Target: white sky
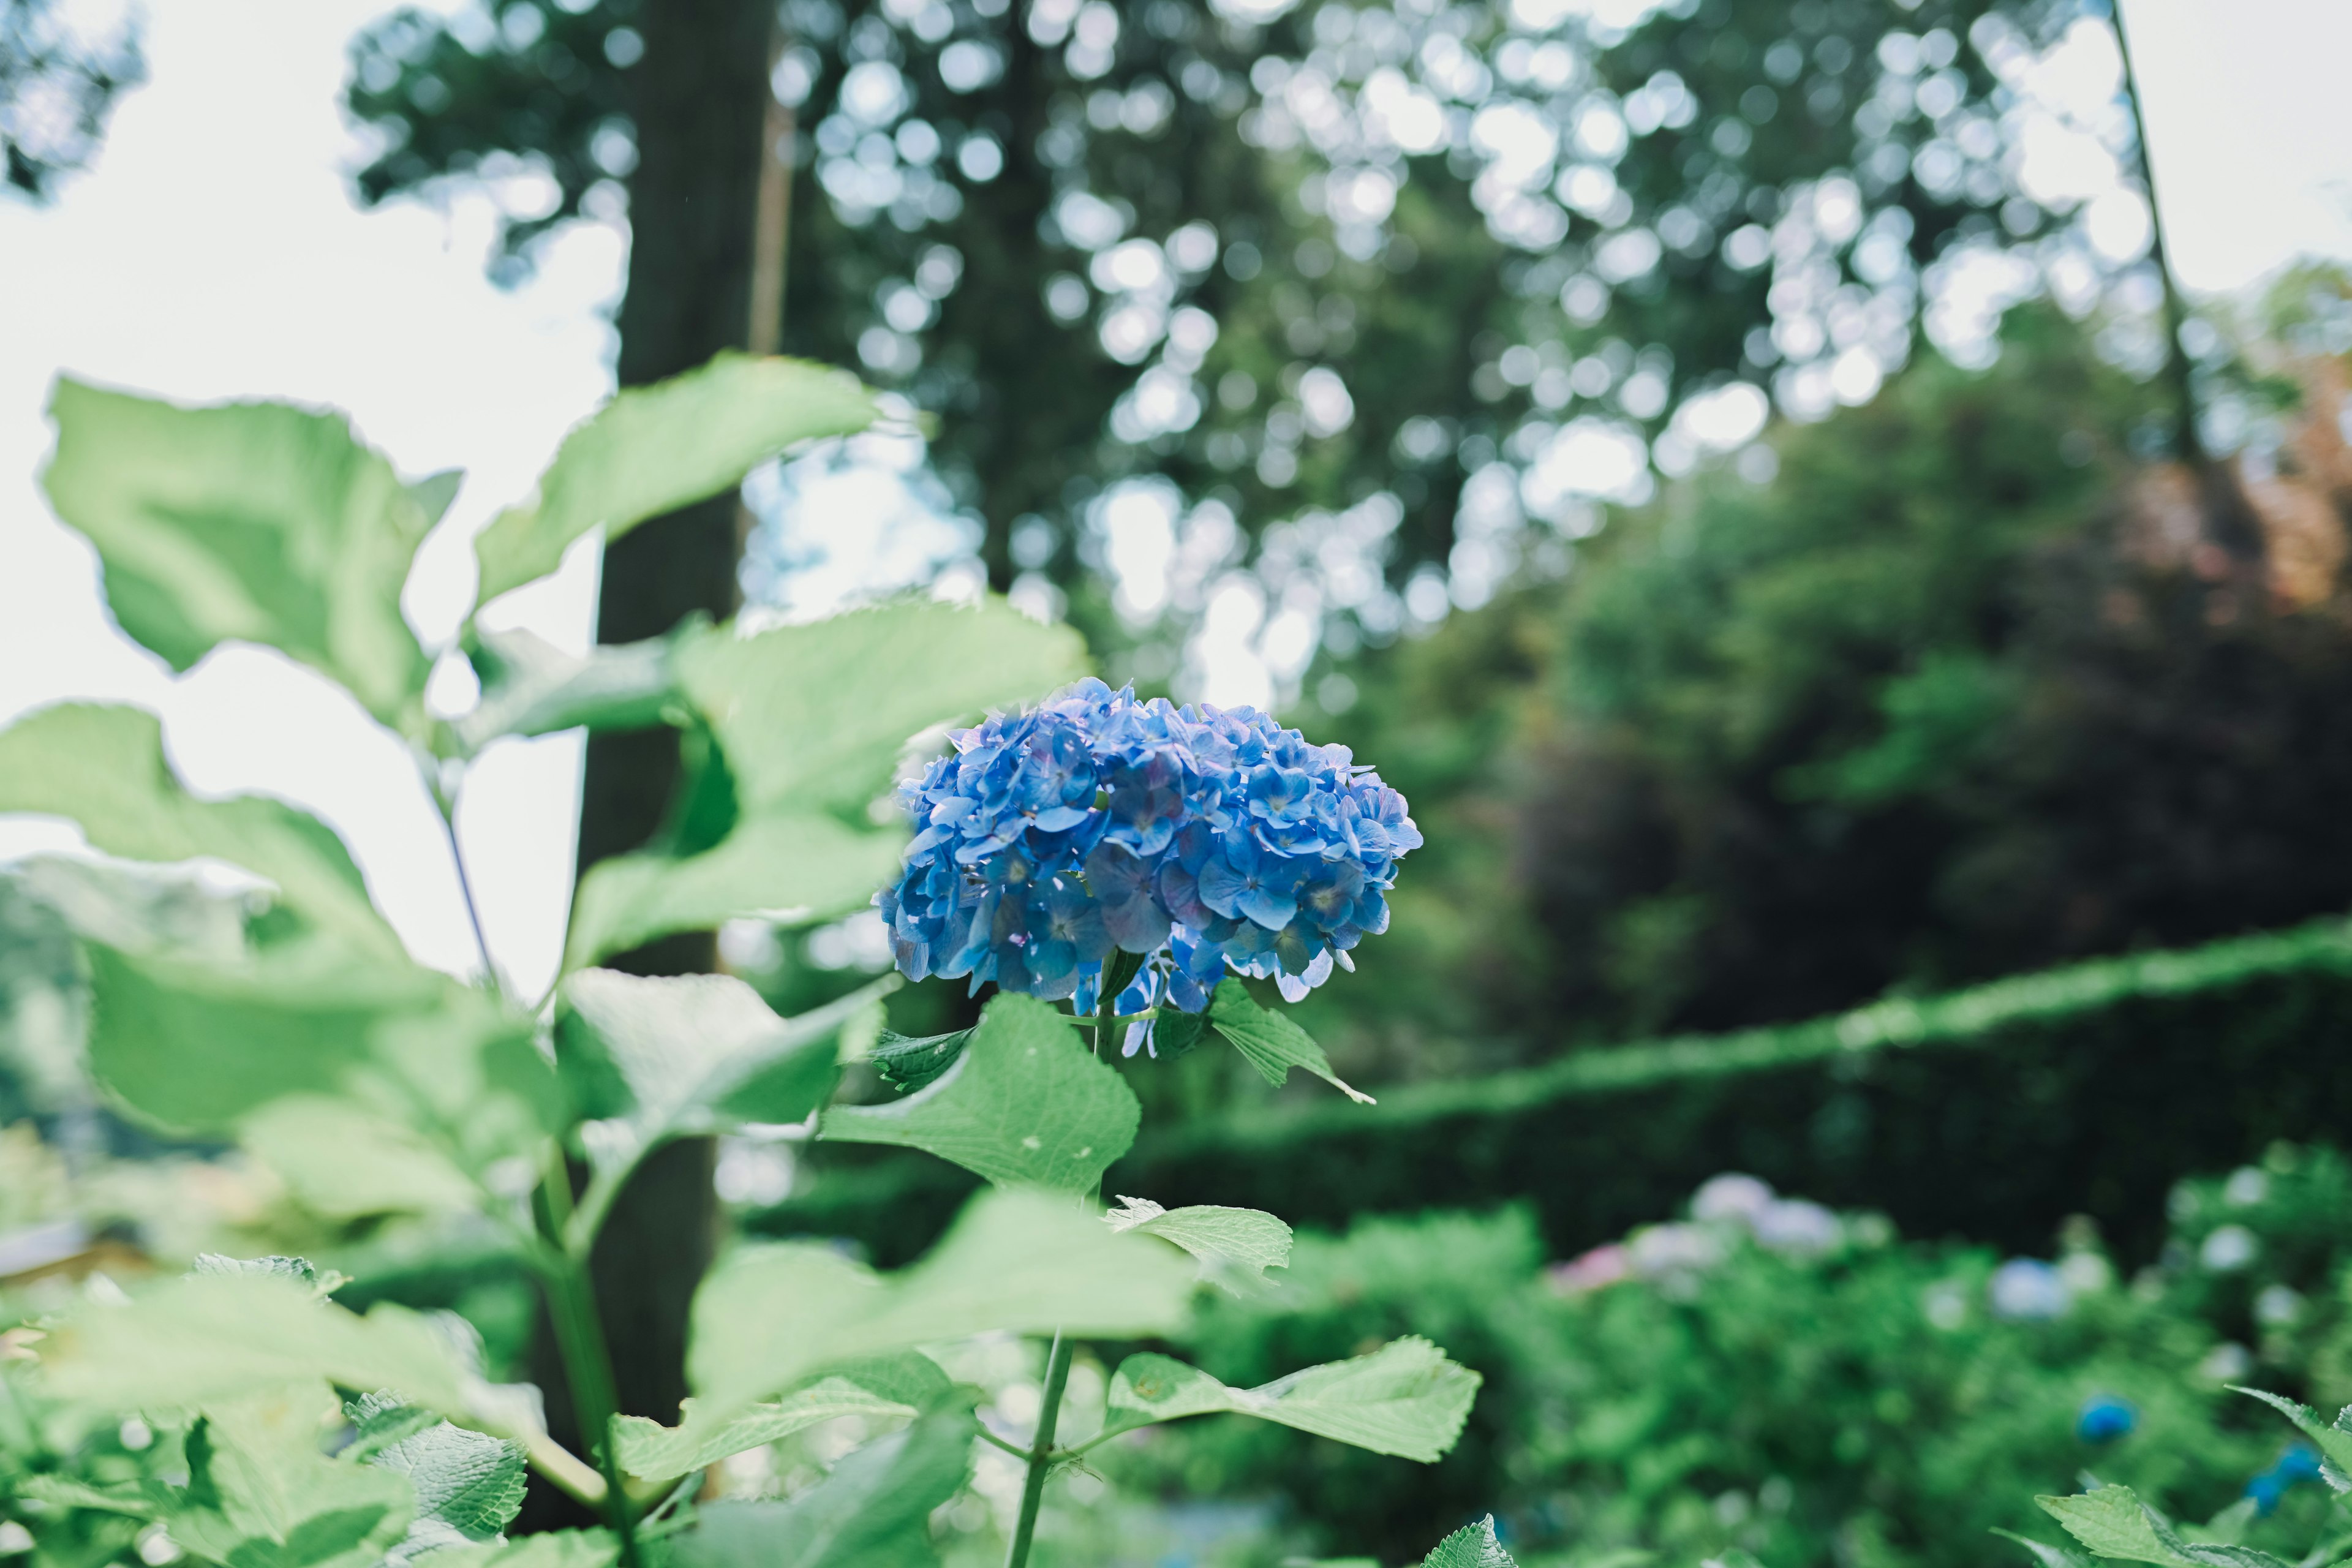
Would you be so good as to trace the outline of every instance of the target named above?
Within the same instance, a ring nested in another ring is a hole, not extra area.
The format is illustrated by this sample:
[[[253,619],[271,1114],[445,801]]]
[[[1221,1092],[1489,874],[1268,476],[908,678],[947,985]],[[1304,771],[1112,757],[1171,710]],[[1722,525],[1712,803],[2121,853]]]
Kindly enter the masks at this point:
[[[343,831],[385,910],[420,960],[456,972],[473,961],[454,878],[427,801],[398,747],[322,681],[258,650],[226,650],[177,681],[110,627],[89,548],[50,519],[34,479],[52,437],[40,411],[58,371],[188,400],[268,395],[341,407],[410,475],[462,466],[473,475],[445,529],[427,547],[407,602],[427,635],[446,636],[471,589],[466,536],[527,486],[562,433],[610,389],[611,333],[600,312],[617,291],[625,241],[588,227],[563,237],[524,290],[502,294],[483,277],[488,210],[463,203],[448,216],[410,205],[362,215],[346,194],[356,143],[337,109],[347,42],[383,0],[159,0],[145,38],[152,79],[121,104],[100,163],[46,211],[0,200],[0,721],[68,697],[137,702],[161,712],[174,761],[199,793],[270,792],[314,809]],[[2352,257],[2352,141],[2342,134],[2336,79],[2352,51],[2352,6],[2336,0],[2132,0],[2129,10],[2176,267],[2192,289],[2235,289],[2302,253]],[[566,900],[574,811],[546,808],[576,795],[577,742],[561,738],[505,747],[482,765],[463,825],[499,963],[530,994],[552,976]],[[577,647],[588,636],[594,563],[584,555],[520,615],[549,637]],[[0,856],[72,840],[53,824],[0,821]]]

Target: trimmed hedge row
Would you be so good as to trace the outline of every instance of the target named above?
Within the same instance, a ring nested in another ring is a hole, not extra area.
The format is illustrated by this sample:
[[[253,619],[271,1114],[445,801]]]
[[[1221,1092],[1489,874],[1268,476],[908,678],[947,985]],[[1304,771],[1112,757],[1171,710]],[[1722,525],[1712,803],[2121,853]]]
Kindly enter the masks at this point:
[[[1265,1208],[1299,1225],[1336,1227],[1357,1213],[1532,1203],[1553,1247],[1563,1256],[1670,1214],[1708,1175],[1738,1169],[1831,1205],[1884,1210],[1908,1237],[1954,1236],[2039,1252],[2065,1215],[2090,1214],[2126,1258],[2146,1258],[2161,1240],[2166,1194],[2178,1176],[2252,1158],[2274,1138],[2344,1142],[2352,1126],[2352,921],[2330,920],[2276,933],[2050,970],[1925,999],[1895,999],[1799,1025],[1583,1051],[1541,1068],[1474,1080],[1408,1086],[1370,1108],[1336,1102],[1285,1103],[1146,1135],[1105,1185],[1167,1204],[1226,1204]],[[960,1173],[918,1155],[824,1148],[807,1192],[748,1221],[756,1231],[848,1236],[892,1264],[919,1253],[973,1184]]]

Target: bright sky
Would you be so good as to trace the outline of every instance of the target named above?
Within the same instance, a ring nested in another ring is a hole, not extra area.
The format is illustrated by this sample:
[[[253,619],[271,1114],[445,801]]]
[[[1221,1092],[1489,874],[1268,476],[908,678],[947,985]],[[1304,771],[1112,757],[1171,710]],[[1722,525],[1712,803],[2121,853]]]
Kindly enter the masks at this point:
[[[212,0],[152,6],[146,40],[152,80],[121,105],[100,164],[45,212],[0,200],[0,721],[64,698],[131,701],[161,712],[174,763],[199,793],[268,792],[318,810],[349,840],[381,904],[422,962],[461,972],[474,960],[451,868],[427,801],[399,748],[322,681],[258,650],[226,650],[178,680],[110,627],[89,549],[49,517],[34,479],[52,437],[40,411],[58,371],[190,401],[266,395],[339,406],[409,475],[463,466],[473,476],[409,588],[411,616],[428,636],[446,637],[471,590],[466,537],[525,489],[563,430],[610,389],[611,333],[600,312],[617,290],[625,241],[596,227],[565,236],[524,290],[502,294],[484,279],[485,208],[354,210],[344,176],[356,145],[337,108],[347,40],[383,0]],[[2235,289],[2303,253],[2352,257],[2352,142],[2341,136],[2336,77],[2352,51],[2352,8],[2336,0],[2131,0],[2129,10],[2177,268],[2192,289]],[[576,795],[577,742],[560,739],[504,746],[481,766],[461,823],[499,963],[529,994],[552,976],[568,890],[572,814],[545,805]],[[573,647],[587,639],[594,563],[583,556],[514,616]],[[73,840],[55,824],[0,821],[0,857]]]

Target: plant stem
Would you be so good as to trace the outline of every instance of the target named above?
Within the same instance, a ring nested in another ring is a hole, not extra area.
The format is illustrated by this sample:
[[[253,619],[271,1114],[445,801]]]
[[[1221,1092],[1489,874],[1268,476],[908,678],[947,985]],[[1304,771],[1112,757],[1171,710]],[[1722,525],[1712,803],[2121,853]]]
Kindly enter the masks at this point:
[[[416,762],[437,811],[454,866],[461,897],[482,965],[484,985],[493,993],[503,995],[503,985],[492,959],[471,879],[455,824],[456,791],[445,793],[439,773],[429,759],[420,753]]]
[[[1045,1480],[1051,1468],[1053,1448],[1060,1408],[1068,1376],[1072,1348],[1065,1335],[1057,1331],[1049,1352],[1046,1376],[1037,1428],[1029,1455],[1029,1463],[1018,1517],[1004,1568],[1026,1568]]]
[[[618,1399],[610,1356],[596,1308],[586,1258],[567,1252],[562,1241],[571,1215],[570,1173],[560,1150],[553,1150],[541,1187],[543,1225],[551,1246],[541,1276],[576,1420],[606,1481],[607,1521],[620,1539],[622,1568],[643,1568],[634,1508],[613,1442],[613,1426],[618,1413]]]

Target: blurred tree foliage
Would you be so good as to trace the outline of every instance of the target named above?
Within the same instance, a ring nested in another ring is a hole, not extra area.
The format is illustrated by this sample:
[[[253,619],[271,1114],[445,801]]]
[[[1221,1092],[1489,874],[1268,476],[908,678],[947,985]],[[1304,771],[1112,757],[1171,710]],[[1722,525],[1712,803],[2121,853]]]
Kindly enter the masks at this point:
[[[82,167],[95,153],[115,99],[144,78],[135,31],[127,23],[102,37],[76,26],[71,8],[50,0],[0,0],[0,178],[7,188],[37,201],[51,195],[59,178]]]
[[[2012,314],[2000,361],[1980,374],[1925,358],[1867,406],[1781,432],[1769,484],[1717,470],[1612,523],[1563,585],[1528,589],[1354,667],[1355,703],[1332,727],[1409,792],[1432,847],[1401,890],[1381,962],[1318,995],[1360,1039],[1482,1038],[1473,1058],[1513,1058],[1570,1037],[1726,1026],[1818,1015],[1892,989],[1930,989],[2087,955],[2276,926],[2343,908],[2352,896],[2352,834],[2339,804],[2352,783],[2352,750],[2335,717],[2352,698],[2352,596],[2343,576],[2352,475],[2343,439],[2343,288],[2300,279],[2299,323],[2239,359],[2240,384],[2294,411],[2262,423],[2217,485],[2129,455],[2137,433],[2164,417],[2162,392],[2104,363],[2083,327],[2045,308]]]
[[[1097,636],[1117,631],[1105,589],[1085,573],[1121,545],[1104,492],[1151,479],[1139,549],[1168,557],[1168,584],[1119,608],[1137,635],[1172,603],[1181,630],[1211,579],[1273,523],[1297,520],[1258,563],[1277,593],[1343,649],[1397,632],[1414,571],[1450,573],[1458,603],[1483,602],[1528,550],[1559,551],[1530,516],[1579,531],[1598,495],[1635,498],[1718,438],[1682,411],[1730,378],[1773,384],[1785,405],[1820,413],[1903,363],[1952,258],[2011,246],[2084,279],[2102,269],[2070,224],[2022,195],[2003,163],[2031,111],[2022,72],[2077,10],[2069,0],[1676,0],[1624,31],[1557,1],[1294,5],[1275,0],[785,0],[772,87],[796,113],[786,349],[861,367],[940,416],[933,458],[957,504],[984,519],[991,576],[1043,572],[1077,596],[1070,612]],[[527,268],[533,240],[572,216],[621,217],[635,165],[632,82],[657,0],[478,0],[449,16],[404,10],[355,40],[350,108],[383,137],[357,184],[368,202],[474,180],[505,205],[507,275]],[[2130,117],[2114,103],[2090,131],[2127,154]]]

